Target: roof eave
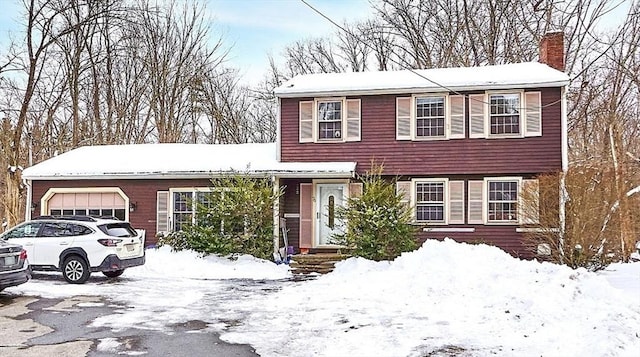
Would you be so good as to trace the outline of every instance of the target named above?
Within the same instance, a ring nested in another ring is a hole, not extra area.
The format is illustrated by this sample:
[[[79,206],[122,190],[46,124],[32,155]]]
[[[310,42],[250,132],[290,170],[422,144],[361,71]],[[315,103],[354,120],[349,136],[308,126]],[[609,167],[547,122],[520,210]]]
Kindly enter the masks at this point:
[[[275,95],[280,98],[314,97],[335,96],[356,96],[373,95],[396,94],[419,93],[432,93],[473,91],[488,90],[525,89],[534,88],[563,87],[569,85],[569,80],[558,80],[554,81],[529,83],[520,83],[488,84],[464,86],[450,86],[446,88],[440,87],[412,87],[392,88],[370,89],[323,90],[319,91],[274,91]]]
[[[204,172],[156,173],[132,173],[110,174],[91,174],[61,175],[23,176],[24,179],[35,181],[51,181],[74,180],[112,180],[159,179],[207,179],[231,174],[233,172],[227,171],[222,171],[218,172]],[[323,171],[269,170],[260,170],[241,173],[254,177],[264,177],[275,176],[285,178],[350,178],[354,176],[355,169],[351,170]]]

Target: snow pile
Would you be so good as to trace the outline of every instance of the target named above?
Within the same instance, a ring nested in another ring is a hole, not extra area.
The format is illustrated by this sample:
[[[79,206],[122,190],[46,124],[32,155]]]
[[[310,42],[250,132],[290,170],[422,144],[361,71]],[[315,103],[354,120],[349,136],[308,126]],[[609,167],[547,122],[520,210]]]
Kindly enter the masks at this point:
[[[246,313],[243,325],[230,328],[221,338],[230,342],[249,343],[263,356],[421,356],[433,354],[482,356],[486,355],[519,356],[636,355],[640,349],[640,296],[626,295],[609,284],[605,277],[581,269],[575,270],[562,266],[515,259],[497,248],[481,245],[459,244],[448,240],[443,242],[429,241],[417,251],[403,255],[392,262],[375,262],[353,258],[339,264],[333,273],[299,285],[285,287],[276,295],[228,303],[227,308]]]
[[[446,241],[428,241],[417,251],[405,254],[391,262],[376,262],[354,257],[338,264],[335,272],[307,281],[291,281],[288,268],[248,256],[232,261],[216,257],[201,257],[192,251],[172,252],[167,247],[147,251],[147,263],[142,267],[127,269],[121,278],[111,280],[95,273],[85,285],[68,285],[58,272],[54,277],[41,276],[25,284],[7,289],[6,293],[58,297],[96,295],[106,297],[115,311],[93,321],[90,326],[124,330],[130,328],[159,330],[171,333],[174,324],[195,320],[203,321],[209,326],[203,331],[219,331],[224,341],[250,344],[262,356],[448,356],[637,356],[640,349],[640,263],[611,265],[607,270],[598,274],[557,265],[515,259],[496,247],[462,244]],[[101,343],[105,351],[116,348],[114,341],[106,340]]]
[[[242,255],[233,260],[213,255],[202,257],[198,253],[188,250],[176,252],[172,251],[170,247],[164,246],[157,249],[150,249],[146,251],[146,264],[126,271],[127,277],[133,277],[142,279],[152,277],[199,279],[252,279],[257,280],[266,279],[270,280],[283,279],[290,277],[289,267],[285,265],[277,265],[271,262],[246,255]]]

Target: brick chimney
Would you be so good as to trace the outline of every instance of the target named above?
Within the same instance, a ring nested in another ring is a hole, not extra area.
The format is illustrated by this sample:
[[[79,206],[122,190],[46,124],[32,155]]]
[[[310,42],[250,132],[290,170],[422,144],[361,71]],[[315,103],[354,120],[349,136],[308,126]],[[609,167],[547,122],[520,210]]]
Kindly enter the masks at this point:
[[[556,32],[547,32],[542,38],[540,44],[540,58],[539,62],[544,63],[560,71],[564,72],[565,68],[564,47],[564,33],[560,31]]]

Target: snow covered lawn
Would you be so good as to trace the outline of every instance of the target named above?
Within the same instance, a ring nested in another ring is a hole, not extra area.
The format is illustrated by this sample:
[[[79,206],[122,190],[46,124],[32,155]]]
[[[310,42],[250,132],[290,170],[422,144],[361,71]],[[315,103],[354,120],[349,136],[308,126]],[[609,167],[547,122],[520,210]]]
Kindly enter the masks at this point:
[[[306,281],[293,281],[287,268],[245,256],[235,262],[213,257],[201,258],[190,252],[171,253],[167,248],[147,251],[147,265],[128,270],[119,280],[109,281],[96,274],[87,284],[79,286],[65,284],[61,276],[56,279],[36,280],[6,291],[48,297],[63,297],[77,295],[100,295],[127,306],[115,314],[98,318],[93,324],[118,329],[131,327],[164,330],[172,324],[194,320],[203,320],[226,341],[251,344],[261,356],[490,356],[638,356],[640,351],[640,263],[611,265],[605,272],[597,274],[556,265],[515,259],[498,249],[489,246],[460,244],[447,240],[443,242],[428,241],[417,251],[405,254],[392,262],[375,262],[353,258],[339,264],[333,273]]]

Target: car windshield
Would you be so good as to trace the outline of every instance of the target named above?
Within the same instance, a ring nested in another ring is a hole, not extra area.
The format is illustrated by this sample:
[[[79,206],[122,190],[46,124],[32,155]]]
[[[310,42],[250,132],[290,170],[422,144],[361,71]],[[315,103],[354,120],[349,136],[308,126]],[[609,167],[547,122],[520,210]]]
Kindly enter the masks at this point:
[[[133,237],[137,235],[137,232],[131,227],[129,223],[122,222],[120,223],[112,223],[104,224],[97,227],[104,233],[110,236],[119,237]]]

